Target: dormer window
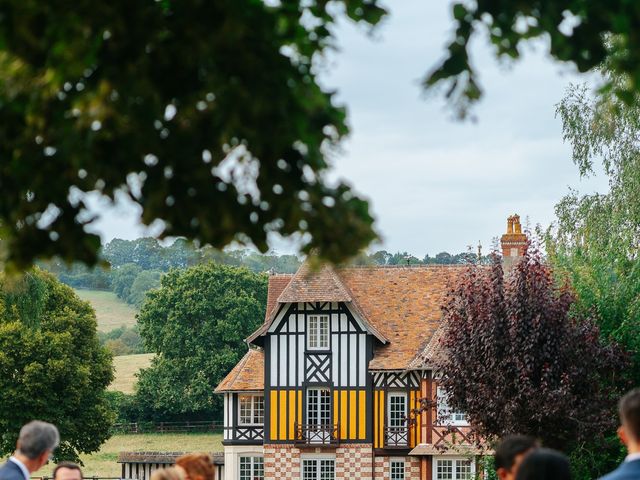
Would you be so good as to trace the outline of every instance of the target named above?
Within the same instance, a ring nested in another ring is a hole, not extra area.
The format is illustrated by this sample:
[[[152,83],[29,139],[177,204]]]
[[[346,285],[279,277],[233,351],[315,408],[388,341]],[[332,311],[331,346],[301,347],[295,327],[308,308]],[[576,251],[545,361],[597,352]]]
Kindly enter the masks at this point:
[[[309,350],[325,350],[329,348],[329,315],[309,315],[308,320],[307,345]]]
[[[256,425],[264,425],[264,395],[239,395],[239,425],[247,426]]]
[[[465,413],[463,412],[453,410],[449,405],[448,395],[443,387],[437,387],[437,424],[440,425],[463,426],[467,426],[468,424]]]

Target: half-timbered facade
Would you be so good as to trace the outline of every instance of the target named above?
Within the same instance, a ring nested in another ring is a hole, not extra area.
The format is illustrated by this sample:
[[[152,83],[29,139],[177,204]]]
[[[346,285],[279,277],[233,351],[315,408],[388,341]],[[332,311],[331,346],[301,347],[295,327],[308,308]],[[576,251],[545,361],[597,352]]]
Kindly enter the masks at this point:
[[[325,265],[315,270],[305,263],[295,275],[270,275],[265,323],[246,340],[250,350],[215,390],[224,395],[224,416],[225,480],[331,480],[335,478],[449,480],[469,479],[475,474],[477,457],[480,453],[469,439],[469,429],[463,413],[451,411],[443,391],[439,388],[432,360],[436,357],[441,333],[441,310],[448,288],[461,276],[463,266],[418,266],[333,268]]]

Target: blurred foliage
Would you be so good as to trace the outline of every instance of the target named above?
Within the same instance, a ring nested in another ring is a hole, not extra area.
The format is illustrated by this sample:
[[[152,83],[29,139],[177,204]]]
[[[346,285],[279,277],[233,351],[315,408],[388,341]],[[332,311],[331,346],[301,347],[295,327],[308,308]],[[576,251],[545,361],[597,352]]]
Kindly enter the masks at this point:
[[[5,242],[8,266],[23,267],[37,259],[57,256],[68,262],[79,261],[94,265],[100,246],[99,238],[85,229],[95,218],[87,210],[86,192],[97,192],[112,199],[123,194],[142,208],[142,221],[147,225],[161,219],[165,236],[182,236],[221,248],[234,240],[267,251],[267,233],[300,234],[304,253],[314,250],[323,258],[337,262],[353,255],[375,238],[367,202],[358,197],[346,183],[326,181],[328,161],[347,132],[346,109],[336,103],[333,92],[321,87],[317,80],[322,54],[334,44],[332,27],[339,18],[370,26],[377,24],[386,12],[375,1],[361,0],[262,2],[258,0],[111,1],[99,2],[80,0],[71,7],[64,1],[31,2],[7,0],[0,5],[0,187],[0,236]]]
[[[0,276],[0,432],[0,455],[6,455],[14,451],[19,431],[22,425],[35,418],[55,423],[61,433],[61,444],[55,453],[56,459],[78,460],[78,455],[97,451],[109,435],[109,430],[114,418],[105,396],[105,389],[113,379],[112,364],[109,353],[98,344],[95,315],[89,304],[80,300],[68,286],[62,284],[51,275],[36,269],[19,276]]]
[[[113,356],[136,354],[147,353],[142,339],[137,326],[131,327],[122,326],[107,332],[98,332],[98,338],[101,344],[111,352]]]
[[[482,97],[482,91],[477,72],[470,58],[472,39],[479,36],[489,41],[496,56],[500,59],[516,60],[521,56],[524,44],[533,39],[545,39],[544,48],[554,60],[571,63],[581,72],[586,72],[600,66],[605,60],[614,74],[625,77],[625,82],[613,82],[607,79],[600,92],[604,94],[612,94],[626,104],[632,104],[640,88],[640,37],[636,34],[640,27],[640,9],[637,2],[625,0],[590,1],[578,0],[524,0],[516,2],[510,0],[480,1],[473,2],[458,0],[452,4],[451,9],[454,25],[454,33],[444,58],[424,79],[424,84],[427,89],[437,86],[444,87],[445,95],[460,117],[466,117],[470,107]]]
[[[141,371],[137,386],[136,402],[142,411],[156,415],[182,415],[191,417],[222,418],[222,397],[213,393],[214,389],[246,352],[245,338],[261,324],[265,314],[267,290],[267,275],[254,273],[247,269],[209,263],[182,270],[173,270],[162,277],[160,289],[151,291],[138,316],[140,331],[148,350],[157,353],[150,368]]]

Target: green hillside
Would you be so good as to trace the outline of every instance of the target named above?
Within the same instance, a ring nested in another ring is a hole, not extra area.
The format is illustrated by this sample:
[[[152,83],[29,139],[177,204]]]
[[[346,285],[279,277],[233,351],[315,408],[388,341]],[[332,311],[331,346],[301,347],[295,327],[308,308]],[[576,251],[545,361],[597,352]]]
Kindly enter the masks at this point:
[[[95,308],[98,325],[98,331],[107,332],[124,325],[130,327],[136,324],[135,316],[137,312],[136,309],[119,299],[113,292],[96,290],[91,290],[75,289],[76,294],[82,299],[89,302]]]

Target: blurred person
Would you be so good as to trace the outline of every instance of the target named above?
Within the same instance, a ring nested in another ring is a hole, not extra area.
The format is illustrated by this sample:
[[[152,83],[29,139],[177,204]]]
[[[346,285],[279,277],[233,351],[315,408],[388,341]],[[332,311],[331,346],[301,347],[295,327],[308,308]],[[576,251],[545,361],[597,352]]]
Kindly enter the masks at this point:
[[[170,467],[158,469],[153,471],[151,475],[150,480],[185,480],[185,476],[184,471],[181,467]]]
[[[83,480],[83,475],[80,466],[72,462],[61,462],[54,468],[52,476],[53,480]]]
[[[58,445],[60,440],[59,433],[56,427],[52,424],[45,422],[35,420],[28,423],[21,428],[14,453],[0,469],[0,480],[29,480],[30,475],[38,470],[49,461],[53,452]]]
[[[514,480],[519,466],[524,456],[531,451],[539,447],[537,440],[532,437],[524,435],[510,435],[503,438],[496,447],[495,454],[494,467],[499,480]]]
[[[180,456],[176,460],[176,466],[182,468],[185,474],[185,480],[214,480],[214,467],[210,456],[205,453],[191,453]]]
[[[570,463],[568,457],[562,453],[558,451],[546,448],[538,448],[527,453],[520,464],[516,476],[516,480],[571,480],[571,472]]]
[[[617,469],[601,478],[601,480],[623,480],[640,479],[640,387],[632,390],[622,397],[619,403],[620,426],[617,432],[620,439],[625,446],[628,454],[623,462]]]

